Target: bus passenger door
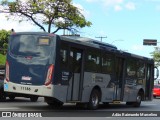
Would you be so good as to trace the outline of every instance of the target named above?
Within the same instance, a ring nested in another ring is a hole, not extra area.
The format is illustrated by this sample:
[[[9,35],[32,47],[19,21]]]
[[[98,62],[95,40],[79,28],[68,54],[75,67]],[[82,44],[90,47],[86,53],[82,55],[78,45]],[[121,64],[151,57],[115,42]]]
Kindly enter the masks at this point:
[[[80,93],[81,81],[81,74],[82,66],[81,68],[82,64],[82,50],[80,49],[72,48],[70,49],[69,60],[69,69],[71,76],[69,82],[68,91],[67,100],[70,101],[78,101],[80,97]]]
[[[123,89],[124,85],[123,87],[124,83],[124,71],[125,73],[124,68],[124,59],[119,57],[116,57],[116,71],[115,69],[116,73],[115,85],[114,96],[114,100],[122,100],[123,98]]]
[[[153,68],[152,69],[153,65],[147,64],[147,65],[146,69],[147,67],[146,74],[146,81],[144,81],[145,87],[145,99],[147,100],[151,100],[152,98],[152,93],[151,95],[152,92],[153,87],[152,89],[152,87],[154,83],[154,82],[153,78],[154,79],[152,71],[153,72],[152,70]]]

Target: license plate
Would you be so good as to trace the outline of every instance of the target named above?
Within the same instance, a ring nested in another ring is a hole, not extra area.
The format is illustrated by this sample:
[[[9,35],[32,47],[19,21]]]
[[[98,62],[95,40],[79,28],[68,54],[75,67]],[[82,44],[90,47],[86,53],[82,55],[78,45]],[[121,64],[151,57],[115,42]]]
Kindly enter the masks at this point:
[[[29,87],[21,87],[21,90],[26,91],[31,91],[31,88]]]
[[[8,84],[4,84],[4,90],[8,90]]]

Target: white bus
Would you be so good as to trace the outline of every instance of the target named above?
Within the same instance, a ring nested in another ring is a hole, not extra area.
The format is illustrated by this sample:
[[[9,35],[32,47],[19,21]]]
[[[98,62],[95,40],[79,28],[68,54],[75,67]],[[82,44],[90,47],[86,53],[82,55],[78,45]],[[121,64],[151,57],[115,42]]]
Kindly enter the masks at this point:
[[[97,109],[100,103],[106,104],[111,103],[115,101],[126,102],[127,105],[132,105],[136,107],[140,107],[141,101],[148,101],[152,100],[152,90],[154,82],[154,61],[151,59],[118,50],[115,46],[105,43],[97,41],[92,39],[74,36],[60,36],[52,34],[47,33],[29,32],[24,32],[20,33],[13,33],[10,38],[6,64],[6,74],[5,78],[4,87],[5,92],[30,95],[34,96],[42,96],[45,98],[45,102],[49,105],[59,107],[63,105],[63,103],[70,103],[83,104],[87,105],[89,109]]]

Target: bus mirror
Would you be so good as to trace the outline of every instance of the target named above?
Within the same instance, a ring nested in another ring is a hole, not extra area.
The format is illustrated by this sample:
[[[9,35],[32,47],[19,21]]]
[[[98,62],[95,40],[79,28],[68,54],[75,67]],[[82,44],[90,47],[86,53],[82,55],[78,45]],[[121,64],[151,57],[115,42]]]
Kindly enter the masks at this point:
[[[157,67],[155,67],[156,71],[155,69],[154,76],[155,76],[154,80],[156,80],[159,76],[159,71]]]

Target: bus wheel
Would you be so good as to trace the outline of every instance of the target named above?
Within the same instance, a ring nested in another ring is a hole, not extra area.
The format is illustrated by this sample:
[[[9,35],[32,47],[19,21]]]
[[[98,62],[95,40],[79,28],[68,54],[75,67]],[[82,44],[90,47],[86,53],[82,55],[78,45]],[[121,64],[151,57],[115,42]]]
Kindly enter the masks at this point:
[[[31,97],[30,98],[31,103],[32,102],[36,102],[38,100],[38,96],[33,96]]]
[[[15,97],[16,96],[11,95],[10,97],[9,95],[9,99],[12,101],[14,101]]]
[[[100,100],[100,93],[97,89],[93,89],[91,93],[89,103],[88,104],[88,108],[92,110],[94,110],[98,108]]]
[[[136,107],[140,107],[140,106],[142,99],[142,94],[138,93],[136,100],[136,102],[133,102],[133,106]]]

